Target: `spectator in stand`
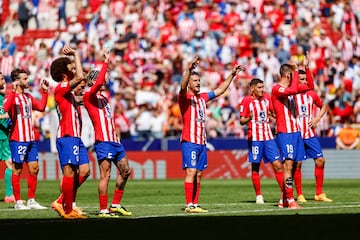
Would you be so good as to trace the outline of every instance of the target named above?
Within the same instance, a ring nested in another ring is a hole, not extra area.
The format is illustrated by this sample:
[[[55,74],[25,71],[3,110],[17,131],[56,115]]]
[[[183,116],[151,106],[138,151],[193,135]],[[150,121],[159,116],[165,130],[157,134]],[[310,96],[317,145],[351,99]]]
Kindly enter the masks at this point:
[[[354,122],[355,123],[360,123],[360,93],[358,92],[355,94],[355,98],[353,106]]]
[[[354,115],[353,114],[353,108],[352,97],[351,93],[346,91],[344,86],[342,86],[336,89],[335,98],[328,103],[329,107],[329,111],[333,118],[338,117],[336,116],[340,117],[340,123],[344,123],[346,119],[350,118],[353,122]]]
[[[310,49],[310,45],[309,45],[311,37],[313,35],[310,27],[305,19],[301,19],[300,22],[300,24],[297,29],[296,42],[297,40],[298,45],[302,47],[304,51],[305,52],[306,52]]]
[[[224,96],[224,101],[219,111],[220,117],[219,122],[221,127],[220,131],[223,137],[232,136],[234,136],[235,132],[235,122],[237,118],[236,112],[235,108],[231,105],[228,96]]]
[[[172,97],[171,101],[167,114],[168,114],[167,118],[166,131],[166,136],[170,137],[179,136],[183,127],[183,122],[182,118],[179,104],[177,101],[177,99],[175,95],[174,97]]]
[[[2,55],[0,58],[0,71],[1,71],[6,82],[7,83],[11,83],[11,72],[15,65],[15,60],[13,56],[9,55],[8,49],[4,48],[6,49],[1,50],[2,54]]]
[[[16,202],[14,206],[14,210],[40,209],[44,209],[48,208],[39,204],[35,199],[35,195],[37,187],[37,177],[39,170],[37,144],[35,140],[32,118],[33,112],[35,110],[43,112],[46,106],[48,94],[48,82],[44,80],[40,83],[42,90],[42,100],[36,100],[33,96],[25,91],[29,86],[29,81],[27,72],[21,69],[16,68],[11,72],[12,86],[12,90],[6,98],[4,102],[3,108],[9,114],[11,121],[10,134],[9,136],[13,170],[12,177],[13,192],[15,197]],[[25,205],[21,197],[20,178],[23,168],[24,163],[26,163],[29,172],[27,181],[28,185],[28,198],[27,205]]]
[[[356,15],[354,13],[350,2],[348,1],[346,1],[344,7],[344,12],[342,16],[341,27],[340,25],[341,31],[342,33],[347,35],[354,36],[358,35],[357,27],[357,23],[358,21],[359,23],[360,19],[356,19]]]
[[[21,0],[19,5],[18,8],[18,19],[22,28],[22,34],[24,34],[28,28],[28,23],[31,16],[32,11],[33,7],[32,1],[28,0]]]
[[[353,127],[352,124],[353,123],[350,118],[346,118],[344,122],[342,127],[340,127],[340,128],[336,134],[336,142],[337,146],[336,147],[337,149],[348,150],[357,149],[359,146],[360,141],[359,136],[359,130]]]
[[[207,168],[208,164],[207,158],[206,137],[205,127],[206,123],[206,102],[211,100],[223,94],[228,88],[234,77],[241,71],[245,70],[243,66],[239,65],[235,66],[227,78],[214,90],[207,92],[200,93],[200,78],[199,74],[193,70],[201,63],[197,55],[190,63],[184,75],[178,97],[179,103],[184,124],[180,140],[183,158],[183,162],[182,166],[186,173],[184,184],[185,197],[186,203],[185,212],[190,213],[204,213],[209,211],[199,206],[200,185],[203,171]]]
[[[13,57],[15,57],[15,55],[17,48],[16,44],[11,38],[10,34],[5,34],[4,36],[4,40],[1,45],[1,50],[7,50],[9,55]]]
[[[62,29],[67,27],[68,23],[67,22],[66,5],[67,0],[58,0],[60,1],[56,1],[58,10],[58,29]]]
[[[72,16],[67,27],[67,31],[70,36],[70,43],[77,44],[83,39],[84,35],[84,29],[81,23],[77,21],[77,17],[76,16]]]
[[[62,50],[66,43],[65,42],[61,37],[61,32],[59,31],[55,31],[54,33],[54,37],[51,44],[51,49],[54,58],[58,58],[60,55],[62,51]]]
[[[289,62],[291,58],[290,51],[289,51],[284,48],[284,44],[283,40],[280,40],[278,47],[276,51],[276,57],[279,61],[280,66],[281,65]]]
[[[166,112],[163,112],[160,104],[157,104],[153,109],[152,113],[151,124],[151,136],[156,139],[162,139],[165,135],[165,126],[167,122],[167,116]]]
[[[255,78],[250,81],[251,95],[245,96],[240,105],[240,121],[241,125],[248,124],[248,160],[251,164],[251,178],[256,196],[256,204],[264,204],[264,199],[261,191],[260,176],[260,168],[261,162],[264,158],[264,164],[270,162],[275,173],[275,177],[280,189],[281,195],[280,199],[283,199],[284,174],[283,170],[283,166],[275,140],[273,136],[270,124],[270,120],[273,116],[274,112],[270,96],[266,94],[264,84],[262,80]],[[279,205],[279,207],[284,207],[283,205]]]

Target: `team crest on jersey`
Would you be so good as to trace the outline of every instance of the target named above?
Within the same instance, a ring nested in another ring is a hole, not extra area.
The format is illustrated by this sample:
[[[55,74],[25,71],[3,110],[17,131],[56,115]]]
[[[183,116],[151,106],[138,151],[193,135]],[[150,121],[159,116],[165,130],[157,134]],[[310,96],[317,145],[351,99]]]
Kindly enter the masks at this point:
[[[265,120],[266,116],[265,111],[260,111],[259,113],[259,117],[261,120]]]
[[[301,112],[302,113],[306,113],[307,109],[306,105],[302,105],[300,106]]]
[[[280,87],[279,90],[279,92],[285,92],[285,88],[284,87]]]
[[[68,82],[62,82],[60,86],[62,87],[66,87],[68,84]]]
[[[202,118],[204,117],[204,113],[200,108],[198,111],[199,116]]]
[[[111,118],[112,117],[112,113],[111,109],[109,105],[107,105],[105,106],[106,112],[106,116],[107,118]]]

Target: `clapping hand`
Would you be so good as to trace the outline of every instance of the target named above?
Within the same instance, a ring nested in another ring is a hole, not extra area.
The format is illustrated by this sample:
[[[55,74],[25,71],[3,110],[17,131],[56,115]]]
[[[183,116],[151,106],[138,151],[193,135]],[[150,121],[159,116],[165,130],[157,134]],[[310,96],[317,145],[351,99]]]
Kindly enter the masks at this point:
[[[49,87],[49,81],[48,81],[44,79],[43,78],[40,84],[40,85],[43,90],[43,91],[47,92]]]

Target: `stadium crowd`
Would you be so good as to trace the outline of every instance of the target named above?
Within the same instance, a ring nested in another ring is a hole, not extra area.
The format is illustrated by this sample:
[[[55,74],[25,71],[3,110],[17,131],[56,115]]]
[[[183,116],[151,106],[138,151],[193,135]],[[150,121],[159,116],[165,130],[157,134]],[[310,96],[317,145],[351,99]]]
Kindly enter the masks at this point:
[[[238,75],[230,86],[226,95],[210,103],[208,107],[208,137],[229,136],[246,138],[246,126],[240,126],[239,107],[242,98],[248,94],[249,80],[256,77],[263,80],[269,93],[273,84],[278,81],[280,65],[291,60],[301,64],[305,52],[309,53],[310,65],[316,85],[315,89],[329,107],[329,112],[316,127],[319,136],[331,136],[338,125],[350,119],[352,123],[360,123],[360,2],[356,0],[235,0],[228,1],[214,0],[175,1],[167,0],[103,0],[95,1],[77,0],[69,1],[44,0],[34,1],[12,1],[10,7],[13,11],[2,29],[0,41],[1,48],[0,69],[8,83],[9,74],[15,66],[28,70],[32,84],[31,91],[34,96],[39,96],[40,79],[47,79],[50,83],[48,106],[46,112],[33,114],[39,140],[46,138],[55,138],[58,121],[52,92],[57,83],[49,75],[49,68],[52,61],[60,55],[62,47],[69,44],[80,53],[85,72],[101,67],[97,52],[106,45],[111,49],[108,75],[109,79],[108,90],[112,100],[117,128],[121,138],[141,139],[146,138],[178,137],[182,128],[182,120],[177,100],[177,96],[184,68],[196,53],[201,59],[201,90],[213,89],[221,83],[236,64],[245,64],[247,71]],[[11,26],[19,20],[24,34],[30,30],[27,22],[35,19],[37,29],[53,29],[53,38],[33,38],[30,43],[20,48],[13,40]],[[91,122],[84,110],[83,118],[84,136],[91,136]],[[27,16],[23,17],[20,8],[25,8]],[[90,138],[84,138],[86,146],[93,144],[85,140]],[[71,2],[75,8],[65,7]]]

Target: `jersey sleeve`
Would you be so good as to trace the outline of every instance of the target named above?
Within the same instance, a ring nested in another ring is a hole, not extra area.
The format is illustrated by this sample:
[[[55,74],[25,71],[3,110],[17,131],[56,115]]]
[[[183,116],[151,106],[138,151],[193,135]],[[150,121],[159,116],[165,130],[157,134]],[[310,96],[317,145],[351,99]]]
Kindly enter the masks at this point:
[[[320,108],[323,106],[323,102],[321,98],[319,96],[315,91],[309,91],[309,95],[313,98],[314,105]]]
[[[15,99],[15,92],[11,91],[5,98],[4,100],[3,109],[10,114],[13,112],[13,110],[12,112],[14,106],[15,106],[13,103]]]
[[[250,101],[249,103],[249,97],[245,97],[245,99],[244,97],[240,104],[240,117],[248,117],[250,114],[249,105]]]
[[[92,95],[97,93],[101,88],[104,83],[106,78],[106,74],[108,66],[108,64],[107,63],[103,63],[103,64],[97,79],[94,85],[89,89],[88,94]]]
[[[46,105],[47,105],[48,93],[46,92],[41,92],[42,96],[41,100],[39,100],[35,99],[32,95],[29,94],[30,99],[31,97],[32,102],[32,106],[34,110],[41,111],[41,112],[45,111]]]

